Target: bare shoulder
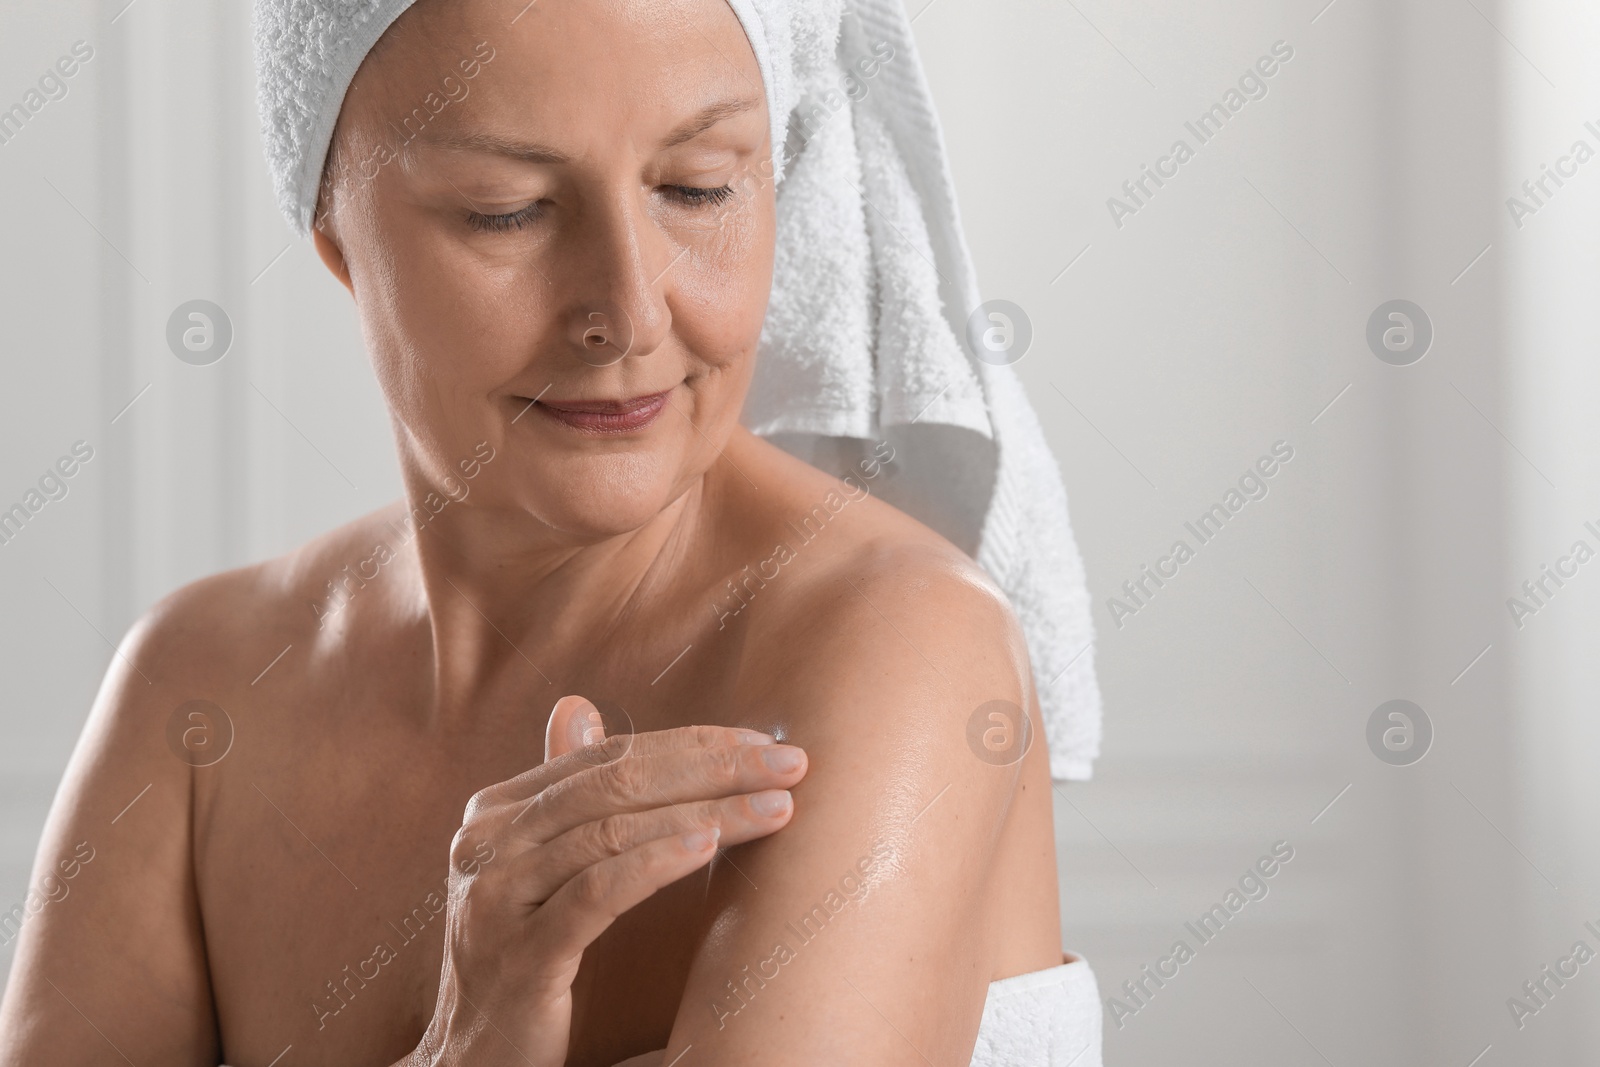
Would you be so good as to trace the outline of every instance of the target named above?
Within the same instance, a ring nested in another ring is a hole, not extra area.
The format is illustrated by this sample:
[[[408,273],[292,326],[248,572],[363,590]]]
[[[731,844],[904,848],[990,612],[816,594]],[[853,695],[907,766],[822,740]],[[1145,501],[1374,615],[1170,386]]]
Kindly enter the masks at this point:
[[[188,772],[203,755],[184,746],[198,741],[186,724],[207,721],[190,713],[203,706],[241,707],[248,700],[253,684],[289,645],[314,643],[322,635],[314,606],[316,592],[365,538],[384,512],[378,512],[326,534],[283,556],[201,578],[162,597],[132,625],[115,649],[73,756],[60,803],[99,805],[124,802],[123,787],[152,784],[152,797],[163,792],[183,797],[180,825],[188,823]]]
[[[784,454],[771,460],[770,473],[778,476],[764,503],[770,550],[742,568],[731,584],[736,592],[772,589],[759,610],[750,612],[745,661],[770,678],[813,674],[825,667],[836,681],[844,669],[942,681],[953,694],[977,685],[1004,688],[1025,708],[1032,696],[1025,639],[1008,598],[982,566],[935,531],[872,494],[870,476],[846,483]],[[956,674],[971,681],[957,685]]]
[[[284,556],[200,578],[162,597],[138,618],[115,647],[64,775],[41,849],[41,859],[77,841],[81,825],[116,826],[112,839],[133,853],[166,854],[168,877],[187,886],[190,832],[204,808],[203,794],[192,790],[194,770],[229,752],[236,724],[251,720],[258,750],[288,714],[250,715],[267,701],[267,687],[252,686],[291,646],[304,647],[326,638],[311,605],[314,591],[363,537],[375,517],[368,516],[323,536]]]
[[[772,650],[803,671],[821,657],[837,667],[859,660],[885,668],[901,661],[915,674],[924,669],[942,676],[944,667],[966,671],[987,667],[1015,673],[1026,669],[1026,648],[1009,600],[982,568],[948,542],[900,538],[891,533],[867,536],[847,544],[804,574],[781,609],[770,614],[767,626],[757,628],[756,643],[771,642]],[[892,643],[903,650],[898,656],[885,646]],[[796,641],[804,633],[815,640]]]
[[[224,692],[246,688],[280,651],[291,645],[300,647],[337,641],[344,628],[327,625],[347,609],[364,565],[370,565],[375,543],[396,541],[391,525],[404,511],[397,505],[391,505],[333,529],[280,556],[210,575],[182,586],[155,603],[128,633],[126,656],[153,679],[158,675],[196,689]]]

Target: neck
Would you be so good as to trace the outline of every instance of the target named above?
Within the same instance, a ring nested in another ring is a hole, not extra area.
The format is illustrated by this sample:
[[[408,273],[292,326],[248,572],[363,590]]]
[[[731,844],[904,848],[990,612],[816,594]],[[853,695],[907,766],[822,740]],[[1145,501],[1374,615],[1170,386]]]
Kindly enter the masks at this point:
[[[665,509],[635,530],[589,541],[562,535],[522,510],[451,501],[435,513],[416,503],[437,490],[430,486],[407,485],[416,534],[408,554],[431,637],[433,694],[429,704],[434,719],[468,719],[493,703],[492,693],[531,694],[550,703],[574,690],[581,673],[614,636],[620,625],[661,600],[690,558],[688,547],[701,527],[706,497],[704,474]]]

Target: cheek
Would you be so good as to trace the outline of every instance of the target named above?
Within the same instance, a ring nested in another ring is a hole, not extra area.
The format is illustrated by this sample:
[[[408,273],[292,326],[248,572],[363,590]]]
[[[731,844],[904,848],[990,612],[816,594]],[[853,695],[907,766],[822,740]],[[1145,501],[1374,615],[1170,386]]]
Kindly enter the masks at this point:
[[[485,394],[527,366],[543,327],[540,310],[544,303],[540,277],[529,265],[488,265],[421,225],[382,226],[383,242],[366,258],[361,305],[363,327],[379,380],[391,404],[412,427],[437,420],[457,421],[459,406],[481,400]]]
[[[741,381],[753,368],[754,352],[764,320],[771,287],[774,231],[770,210],[743,214],[729,220],[681,261],[675,288],[680,311],[676,318],[679,335],[700,361],[728,372],[742,372],[731,376]]]

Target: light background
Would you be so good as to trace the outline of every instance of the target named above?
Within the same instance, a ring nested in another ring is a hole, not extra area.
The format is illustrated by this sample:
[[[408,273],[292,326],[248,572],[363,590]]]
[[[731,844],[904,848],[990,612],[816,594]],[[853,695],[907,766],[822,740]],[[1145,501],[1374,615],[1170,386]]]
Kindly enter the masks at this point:
[[[1518,629],[1505,602],[1600,520],[1595,303],[1600,161],[1591,161],[1518,227],[1505,202],[1600,120],[1600,11],[1572,0],[1338,0],[1169,3],[1071,0],[910,0],[923,59],[941,111],[984,297],[1013,300],[1031,314],[1035,346],[1018,365],[1061,462],[1095,601],[1107,735],[1094,782],[1057,791],[1064,937],[1093,962],[1106,996],[1154,962],[1278,840],[1296,850],[1269,890],[1105,1040],[1108,1064],[1581,1064],[1600,1046],[1600,964],[1590,964],[1519,1031],[1505,1002],[1600,923],[1595,642],[1600,630],[1600,562],[1585,567]],[[50,800],[113,645],[151,601],[200,575],[280,552],[399,495],[387,423],[347,297],[276,214],[259,148],[246,4],[179,0],[0,2],[0,107],[9,107],[78,39],[96,55],[0,154],[0,507],[8,506],[79,438],[96,457],[0,554],[0,909],[20,901]],[[1105,603],[1281,439],[1295,457],[1146,607],[1117,626]],[[1105,203],[1281,39],[1295,54],[1245,108],[1134,216],[1115,226]],[[231,354],[208,369],[181,365],[164,346],[166,316],[196,296],[224,305],[237,331]],[[1364,326],[1374,307],[1400,296],[1424,307],[1437,335],[1424,360],[1393,368],[1367,350]],[[1425,760],[1393,768],[1367,750],[1367,717],[1396,696],[1423,706],[1437,734]]]

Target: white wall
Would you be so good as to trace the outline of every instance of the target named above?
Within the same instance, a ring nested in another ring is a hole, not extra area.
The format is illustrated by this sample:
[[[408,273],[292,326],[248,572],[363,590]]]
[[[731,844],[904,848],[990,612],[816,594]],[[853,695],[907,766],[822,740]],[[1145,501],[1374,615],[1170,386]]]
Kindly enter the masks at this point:
[[[1600,388],[1600,367],[1595,360],[1600,263],[1593,236],[1600,232],[1600,167],[1592,160],[1517,229],[1508,210],[1497,220],[1496,247],[1506,252],[1510,387],[1505,401],[1506,433],[1552,481],[1523,476],[1506,504],[1512,549],[1508,587],[1519,585],[1581,538],[1600,549],[1600,539],[1583,529],[1586,521],[1600,528],[1600,440],[1592,402]],[[1519,796],[1506,829],[1559,886],[1535,885],[1512,965],[1530,973],[1581,935],[1582,922],[1600,917],[1600,854],[1594,830],[1600,799],[1596,762],[1600,749],[1600,722],[1593,695],[1600,690],[1594,646],[1600,630],[1600,595],[1585,568],[1518,631],[1504,614],[1499,629],[1512,656],[1520,733],[1511,759]],[[1600,74],[1593,62],[1593,43],[1600,34],[1600,10],[1529,5],[1510,14],[1504,28],[1529,56],[1528,63],[1513,56],[1508,69],[1507,143],[1500,168],[1506,196],[1581,140],[1600,152],[1600,136],[1584,125],[1600,126]],[[1587,1003],[1554,1003],[1527,1024],[1542,1029],[1559,1007],[1571,1021],[1563,1046],[1551,1043],[1574,1062],[1600,1048],[1600,1018],[1594,989],[1583,990]]]
[[[1505,1001],[1587,935],[1581,921],[1597,918],[1593,715],[1586,700],[1593,599],[1579,578],[1519,633],[1504,601],[1595,518],[1592,382],[1595,178],[1576,178],[1519,233],[1504,198],[1582,134],[1595,20],[1559,5],[1335,4],[977,4],[936,0],[916,22],[948,131],[984,291],[1033,310],[1039,349],[1020,364],[1062,461],[1097,604],[1108,738],[1096,781],[1058,799],[1066,938],[1092,958],[1107,996],[1185,938],[1198,955],[1119,1029],[1108,1017],[1108,1062],[1207,1063],[1577,1063],[1596,1042],[1600,979],[1577,977],[1519,1030]],[[1297,458],[1137,615],[1116,626],[1105,603],[1279,437],[1293,442]],[[1296,54],[1212,142],[1118,229],[1105,204],[1278,39]],[[1422,705],[1437,729],[1429,756],[1408,768],[1385,765],[1366,748],[1365,723],[1378,704],[1401,696]],[[1367,315],[1397,296],[1423,305],[1437,330],[1429,355],[1407,368],[1380,363],[1364,343]],[[1297,856],[1215,941],[1203,947],[1186,930],[1274,840],[1292,841]]]
[[[1106,1040],[1108,1063],[1460,1064],[1571,1063],[1596,1042],[1600,981],[1586,970],[1519,1031],[1504,1002],[1600,921],[1600,853],[1587,830],[1595,810],[1592,643],[1600,590],[1588,567],[1518,631],[1504,601],[1597,519],[1593,349],[1598,160],[1517,230],[1503,201],[1584,132],[1596,18],[1568,5],[1323,2],[1133,5],[1105,0],[911,0],[986,297],[1012,299],[1032,314],[1036,345],[1019,365],[1062,462],[1096,605],[1107,741],[1094,783],[1064,787],[1057,800],[1066,941],[1092,959],[1107,996],[1184,937],[1198,955]],[[399,493],[386,421],[346,297],[276,214],[259,154],[245,5],[179,0],[55,0],[0,13],[0,106],[6,106],[79,38],[97,55],[0,155],[0,296],[7,388],[0,390],[0,507],[12,502],[76,439],[91,441],[97,457],[0,555],[0,738],[0,908],[20,899],[45,809],[116,638],[153,599],[198,575],[283,550]],[[1118,627],[1105,604],[1280,439],[1295,458],[1145,606]],[[1279,39],[1295,57],[1135,215],[1114,226],[1105,202],[1158,155]],[[236,328],[233,351],[211,368],[179,364],[163,341],[169,312],[196,296],[225,306]],[[1408,368],[1380,363],[1363,337],[1369,312],[1397,296],[1425,307],[1437,332],[1431,352]],[[1427,758],[1407,768],[1380,763],[1364,740],[1372,709],[1396,696],[1421,704],[1437,731]],[[1296,855],[1210,945],[1184,931],[1278,840]]]

